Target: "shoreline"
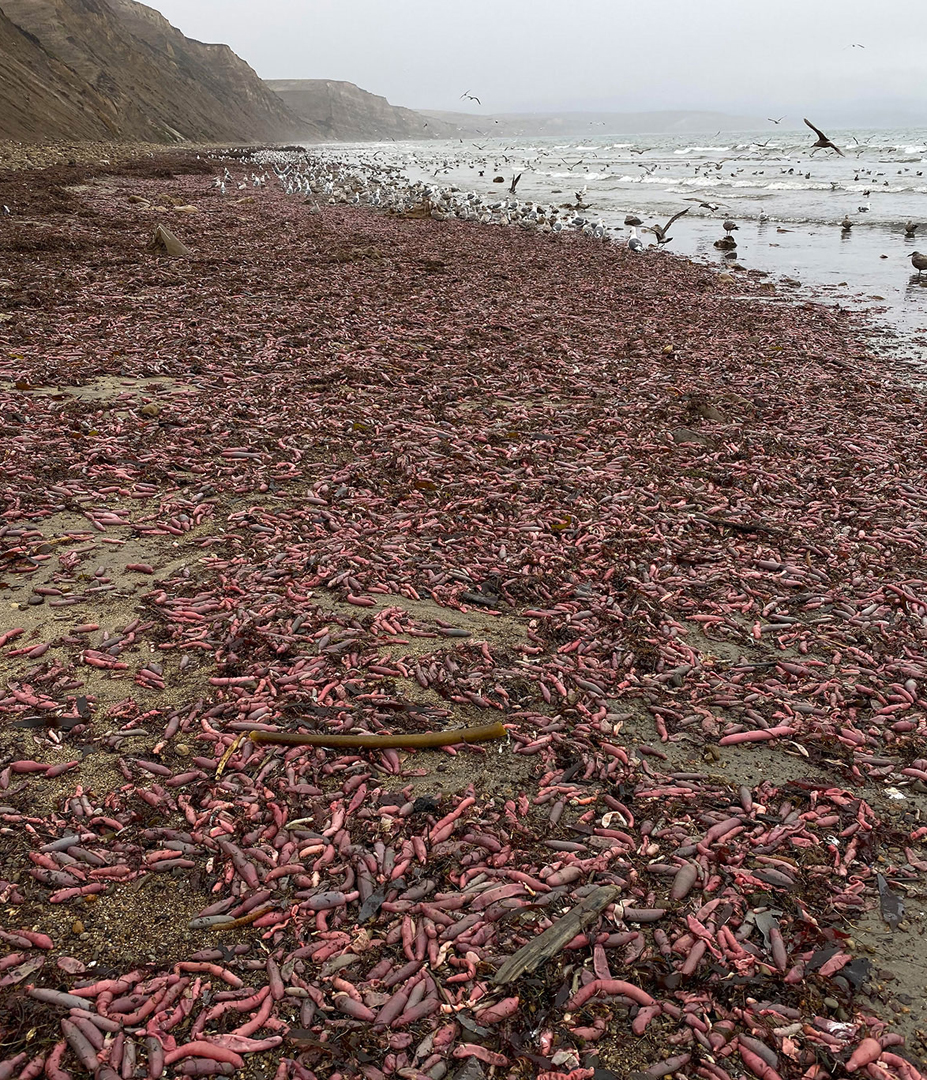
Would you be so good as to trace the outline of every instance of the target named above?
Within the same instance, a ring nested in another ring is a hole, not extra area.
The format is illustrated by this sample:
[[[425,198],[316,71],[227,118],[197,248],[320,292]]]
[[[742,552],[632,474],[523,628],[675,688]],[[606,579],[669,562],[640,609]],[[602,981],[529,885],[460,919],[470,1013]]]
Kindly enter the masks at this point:
[[[476,192],[486,204],[496,201],[505,189],[490,185],[488,173],[500,173],[500,159],[525,161],[518,187],[519,202],[533,201],[538,207],[569,201],[576,186],[590,187],[581,214],[603,223],[619,243],[627,240],[624,218],[630,211],[647,221],[664,221],[687,205],[691,213],[675,222],[672,250],[687,257],[705,259],[722,269],[731,263],[755,275],[783,281],[801,279],[803,296],[865,312],[902,330],[921,347],[927,330],[924,284],[903,260],[918,245],[914,239],[900,239],[901,222],[854,212],[860,226],[849,235],[837,226],[846,209],[832,207],[833,219],[803,216],[795,205],[759,191],[739,196],[723,186],[705,188],[700,206],[697,190],[686,186],[686,177],[663,174],[682,165],[667,146],[656,148],[631,140],[631,155],[644,154],[633,163],[620,161],[607,140],[574,149],[577,157],[594,146],[598,152],[592,172],[556,172],[556,153],[538,144],[465,146],[450,143],[395,145],[331,144],[319,148],[319,153],[350,162],[354,171],[373,178],[386,164],[397,168],[410,180],[439,186],[442,191]],[[794,165],[800,173],[803,168],[785,147],[778,156],[754,160],[739,154],[730,161],[740,163],[737,173],[763,175],[779,166]],[[739,224],[737,251],[723,254],[712,246],[723,235],[721,221],[732,216]],[[614,174],[639,166],[655,172],[646,184]],[[856,163],[866,178],[885,165],[871,160]],[[852,198],[852,187],[864,184],[851,185],[833,198]],[[918,217],[910,203],[905,216]],[[758,205],[764,216],[757,220]]]
[[[182,965],[215,964],[262,995],[246,1036],[283,1041],[246,1051],[245,1076],[302,1054],[306,1068],[356,1072],[293,1028],[383,1057],[407,1055],[437,1033],[415,1065],[435,1080],[467,1058],[550,1071],[600,1067],[624,1076],[683,1054],[682,1076],[713,1060],[730,1075],[767,1053],[785,1080],[824,1060],[830,1071],[873,1036],[888,1075],[905,1075],[891,1054],[925,1066],[916,1008],[926,977],[922,827],[927,817],[927,583],[921,579],[927,475],[917,415],[925,396],[863,346],[864,321],[814,305],[734,301],[746,286],[668,252],[636,258],[618,246],[334,206],[320,210],[271,186],[220,195],[212,181],[224,164],[169,147],[160,160],[0,176],[0,203],[12,188],[30,216],[0,220],[0,412],[3,430],[0,622],[0,682],[1,887],[10,929],[48,933],[54,948],[12,987],[92,984],[97,966],[158,1001],[148,1018],[168,1051],[197,1039],[219,1048],[229,1029],[196,1005],[173,1025],[157,979],[231,980]],[[216,783],[215,766],[246,723],[294,730],[301,717],[310,729],[419,731],[504,720],[512,739],[506,747],[364,758],[242,747]],[[540,929],[602,883],[619,885],[621,902],[526,983],[494,991],[491,973]],[[273,905],[231,939],[193,924],[215,905],[237,920],[250,903]],[[23,998],[41,1032],[31,1054],[52,1052],[67,1008]],[[173,260],[144,249],[156,224],[170,227],[194,254]],[[893,934],[882,921],[876,868],[908,910]],[[90,858],[55,857],[69,829]],[[520,996],[497,1017],[481,1005]],[[564,1005],[597,979],[588,1004]],[[616,979],[653,998],[642,1007]],[[370,1031],[388,1005],[394,1026]]]

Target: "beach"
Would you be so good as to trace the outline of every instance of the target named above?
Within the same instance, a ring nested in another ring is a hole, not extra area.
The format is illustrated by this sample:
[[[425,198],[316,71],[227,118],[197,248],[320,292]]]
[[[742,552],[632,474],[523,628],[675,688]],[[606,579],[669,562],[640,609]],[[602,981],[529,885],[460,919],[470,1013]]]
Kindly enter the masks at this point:
[[[350,206],[254,185],[249,157],[200,151],[0,173],[0,200],[18,211],[0,220],[0,863],[5,1011],[1,1076],[71,1074],[355,1078],[468,1076],[822,1078],[851,1072],[916,1080],[924,1070],[927,623],[924,392],[903,361],[866,349],[871,328],[858,314],[804,301],[779,281],[730,273],[652,248],[637,258],[622,245]],[[420,733],[503,722],[507,738],[447,749],[343,751],[255,744],[248,732]],[[548,961],[508,984],[493,981],[502,963],[591,896],[605,902]],[[147,247],[159,224],[192,250],[176,259]]]

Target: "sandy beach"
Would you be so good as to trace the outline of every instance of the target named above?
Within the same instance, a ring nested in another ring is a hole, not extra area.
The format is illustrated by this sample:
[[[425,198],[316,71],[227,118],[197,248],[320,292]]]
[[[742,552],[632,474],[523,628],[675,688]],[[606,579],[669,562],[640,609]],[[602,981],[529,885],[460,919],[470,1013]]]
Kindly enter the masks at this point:
[[[216,189],[216,175],[250,176],[248,162],[203,151],[0,171],[0,276],[0,933],[0,1077],[234,1075],[263,1079],[503,1076],[585,1080],[673,1075],[711,1080],[922,1076],[926,1065],[927,631],[925,397],[899,361],[866,353],[867,324],[848,313],[785,299],[788,286],[717,271],[655,249],[635,258],[623,246],[332,205],[266,188]],[[253,744],[248,731],[421,733],[503,722],[507,739],[441,750],[330,750]],[[608,900],[550,959],[509,984],[493,981],[502,963],[605,886]],[[147,248],[160,224],[193,252],[175,259]]]

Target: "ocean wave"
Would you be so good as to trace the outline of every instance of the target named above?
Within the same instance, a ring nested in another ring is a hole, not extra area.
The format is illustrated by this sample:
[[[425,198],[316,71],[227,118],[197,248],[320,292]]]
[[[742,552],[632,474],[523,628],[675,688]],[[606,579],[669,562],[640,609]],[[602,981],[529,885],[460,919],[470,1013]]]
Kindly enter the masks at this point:
[[[683,155],[691,153],[709,153],[730,152],[731,146],[690,146],[683,148],[676,149],[672,152],[677,155]]]

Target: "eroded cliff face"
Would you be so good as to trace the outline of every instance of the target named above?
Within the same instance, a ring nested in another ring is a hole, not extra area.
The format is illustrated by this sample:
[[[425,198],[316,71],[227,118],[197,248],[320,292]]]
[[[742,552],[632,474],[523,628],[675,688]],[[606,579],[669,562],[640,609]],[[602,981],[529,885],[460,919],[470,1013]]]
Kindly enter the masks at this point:
[[[267,80],[266,84],[282,99],[291,111],[318,130],[320,138],[327,141],[378,141],[392,139],[452,138],[468,132],[458,126],[408,109],[391,105],[385,97],[372,94],[349,82],[329,80]]]
[[[34,140],[40,127],[45,137],[64,139],[111,139],[117,134],[115,126],[107,119],[107,102],[71,69],[44,49],[39,41],[17,26],[0,9],[0,137],[26,141]]]
[[[185,37],[156,11],[132,0],[0,0],[0,76],[0,107],[0,138],[38,139],[59,138],[122,138],[156,142],[194,140],[215,142],[305,140],[319,137],[316,129],[295,117],[248,65],[225,46],[204,44]]]

